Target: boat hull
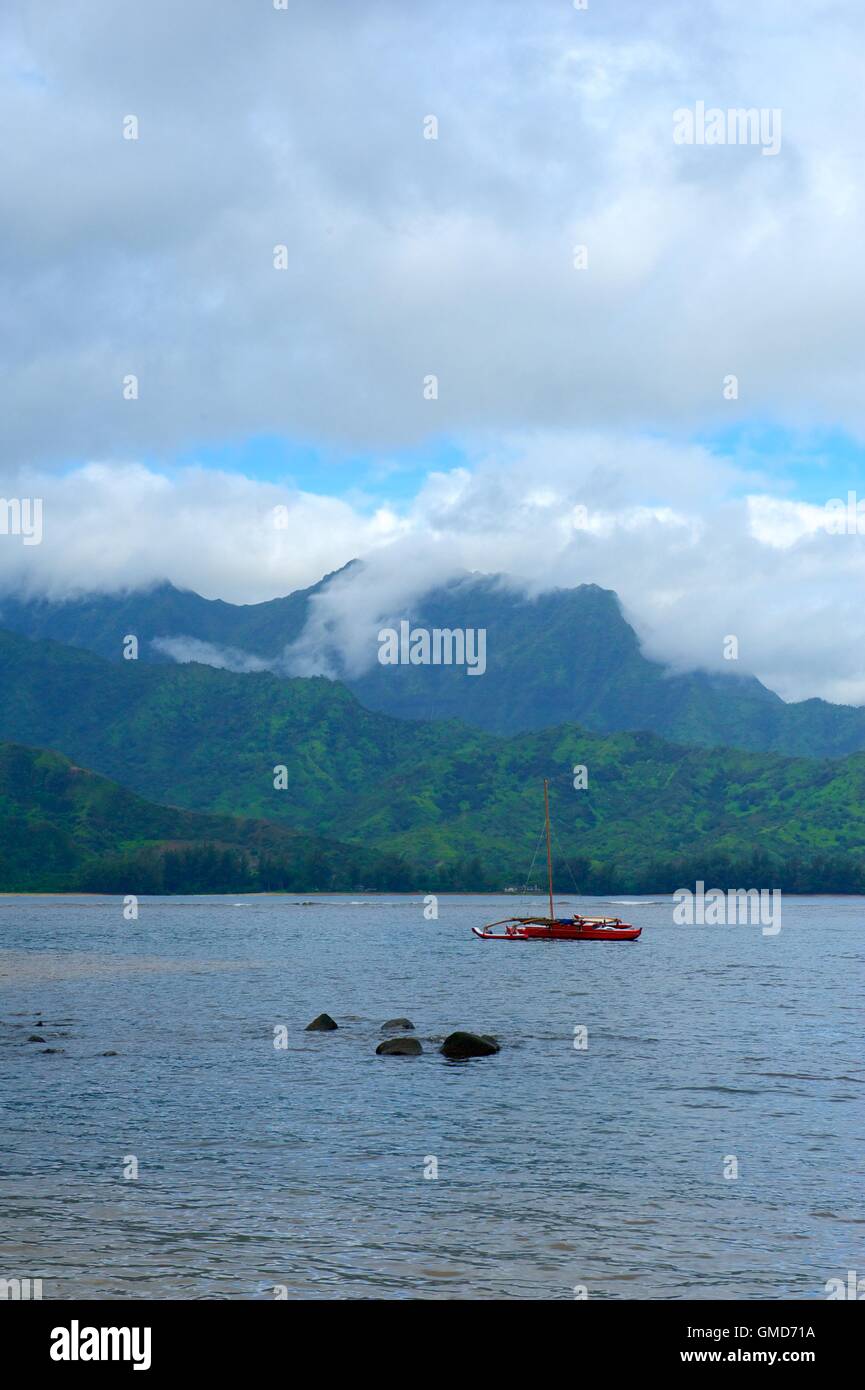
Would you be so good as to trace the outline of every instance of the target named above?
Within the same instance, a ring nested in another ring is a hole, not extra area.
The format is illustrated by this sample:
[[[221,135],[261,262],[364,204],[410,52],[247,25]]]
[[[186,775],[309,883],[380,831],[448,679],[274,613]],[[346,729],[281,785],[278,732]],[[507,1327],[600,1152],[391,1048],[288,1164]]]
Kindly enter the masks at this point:
[[[508,929],[503,933],[494,933],[488,930],[472,927],[473,934],[483,940],[518,941],[551,941],[556,940],[579,941],[636,941],[639,937],[643,928],[626,926],[620,927],[602,927],[580,926],[565,923],[547,927],[520,925]]]

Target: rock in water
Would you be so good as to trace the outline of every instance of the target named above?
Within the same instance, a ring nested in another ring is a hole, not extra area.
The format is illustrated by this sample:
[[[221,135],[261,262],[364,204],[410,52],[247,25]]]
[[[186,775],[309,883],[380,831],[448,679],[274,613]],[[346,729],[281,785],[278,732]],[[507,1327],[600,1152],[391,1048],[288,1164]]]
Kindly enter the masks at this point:
[[[440,1049],[441,1053],[447,1057],[459,1059],[492,1055],[499,1051],[500,1047],[492,1038],[462,1031],[456,1031],[446,1037]]]
[[[422,1054],[423,1050],[419,1041],[412,1037],[397,1037],[382,1041],[376,1048],[376,1055],[416,1056]]]
[[[27,1042],[31,1043],[40,1042],[44,1042],[45,1040],[44,1036],[34,1034],[27,1037]]]
[[[381,1032],[390,1031],[412,1031],[416,1028],[411,1020],[407,1018],[402,1017],[389,1020],[382,1024]]]
[[[338,1025],[327,1013],[323,1013],[318,1016],[306,1027],[305,1031],[330,1031],[338,1029]]]

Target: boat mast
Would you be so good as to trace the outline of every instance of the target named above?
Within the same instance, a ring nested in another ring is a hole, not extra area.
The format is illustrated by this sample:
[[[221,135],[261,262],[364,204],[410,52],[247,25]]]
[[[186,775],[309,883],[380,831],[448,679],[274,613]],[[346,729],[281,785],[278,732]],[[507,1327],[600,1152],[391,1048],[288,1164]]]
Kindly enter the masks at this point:
[[[545,820],[547,849],[550,914],[550,921],[554,920],[553,887],[551,850],[551,838],[548,789],[548,781],[545,777],[544,786]]]

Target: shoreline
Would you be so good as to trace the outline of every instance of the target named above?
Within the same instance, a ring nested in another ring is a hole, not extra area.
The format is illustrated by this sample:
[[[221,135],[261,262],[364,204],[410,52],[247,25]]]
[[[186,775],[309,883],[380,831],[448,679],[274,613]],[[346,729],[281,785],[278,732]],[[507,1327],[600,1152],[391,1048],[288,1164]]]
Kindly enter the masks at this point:
[[[169,901],[187,898],[281,898],[300,906],[307,905],[296,894],[274,890],[239,890],[235,892],[209,893],[180,892],[176,893],[125,895],[113,892],[41,890],[0,890],[0,901],[44,898],[77,900],[87,898],[123,901],[124,896],[134,896],[140,901],[159,899]],[[354,901],[381,898],[415,899],[423,902],[426,897],[447,898],[475,897],[480,899],[499,898],[510,900],[546,897],[542,889],[520,893],[511,893],[504,890],[444,890],[440,891],[362,890],[347,891],[333,890],[309,890],[304,897],[330,899],[339,898]],[[616,902],[627,895],[627,900],[636,904],[643,901],[674,900],[674,892],[662,890],[644,893],[630,893],[626,890],[615,890],[608,894],[588,894],[573,893],[561,895],[560,902],[579,901]],[[778,890],[786,897],[798,899],[813,898],[832,900],[865,900],[865,893],[843,893],[795,892],[791,890]]]

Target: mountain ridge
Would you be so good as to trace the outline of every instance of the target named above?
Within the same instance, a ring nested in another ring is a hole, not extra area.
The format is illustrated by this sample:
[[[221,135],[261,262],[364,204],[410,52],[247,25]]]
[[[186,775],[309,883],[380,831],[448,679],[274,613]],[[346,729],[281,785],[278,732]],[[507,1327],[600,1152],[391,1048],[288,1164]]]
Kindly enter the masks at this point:
[[[733,747],[795,756],[842,757],[865,748],[865,708],[831,704],[816,697],[789,704],[754,677],[733,672],[675,671],[645,656],[614,592],[592,584],[549,590],[529,598],[508,586],[504,577],[473,574],[430,590],[404,613],[417,626],[487,630],[487,671],[471,679],[456,667],[381,666],[371,645],[367,669],[355,675],[331,643],[328,666],[368,709],[412,720],[455,719],[487,732],[510,734],[575,723],[597,732],[646,731],[688,746]],[[166,665],[172,659],[154,643],[161,638],[192,639],[277,668],[316,615],[314,601],[353,569],[362,573],[362,562],[353,561],[308,588],[258,604],[235,605],[176,588],[167,581],[149,589],[63,601],[5,598],[0,604],[0,626],[29,637],[48,637],[118,662],[126,633],[137,635],[141,660]],[[329,635],[322,629],[325,654]]]

